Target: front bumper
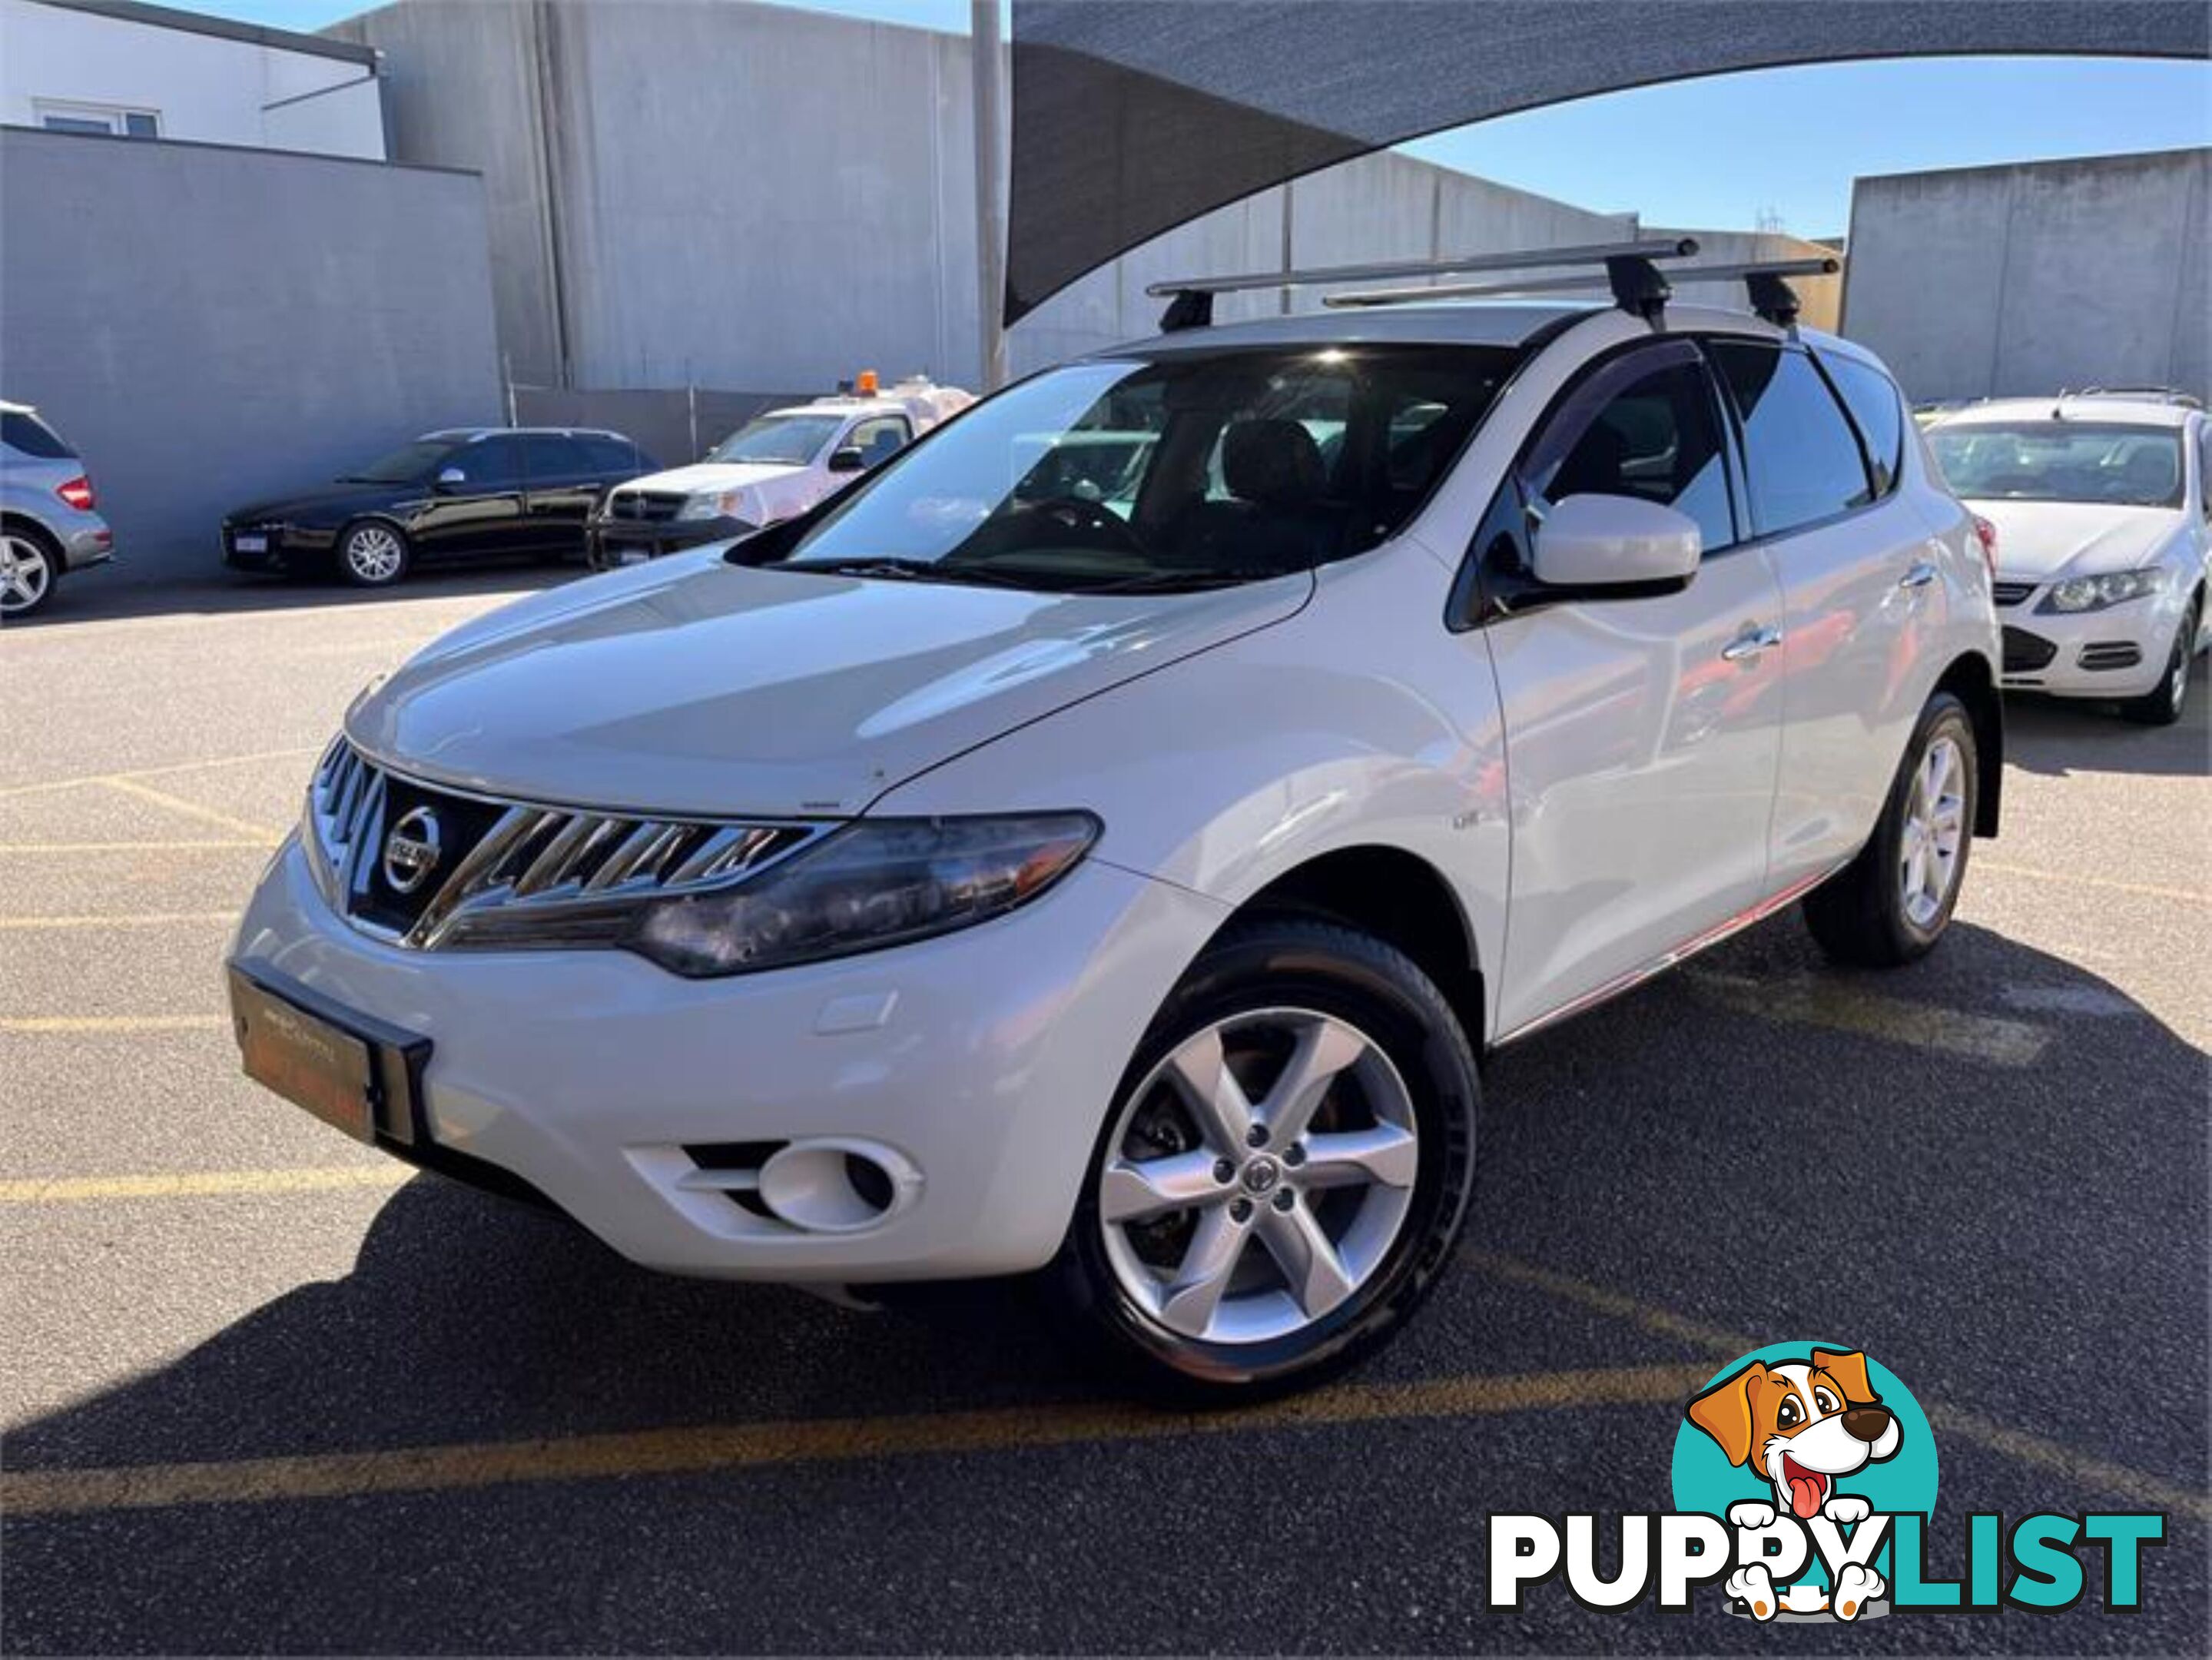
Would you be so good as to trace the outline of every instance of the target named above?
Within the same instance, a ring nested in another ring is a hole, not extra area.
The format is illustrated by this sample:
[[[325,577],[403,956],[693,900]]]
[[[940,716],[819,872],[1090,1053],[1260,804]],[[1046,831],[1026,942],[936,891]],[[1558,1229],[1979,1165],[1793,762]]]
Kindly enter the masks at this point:
[[[234,945],[235,963],[271,970],[327,1002],[428,1040],[421,1119],[436,1147],[410,1155],[434,1168],[441,1148],[518,1177],[633,1261],[663,1270],[714,1277],[839,1282],[975,1276],[1025,1271],[1048,1262],[1064,1236],[1091,1152],[1124,1068],[1161,1000],[1225,914],[1216,903],[1093,860],[1014,915],[927,942],[817,964],[716,981],[687,981],[620,951],[483,952],[402,950],[363,935],[324,904],[296,840],[286,843],[255,892]],[[725,1192],[702,1186],[702,1149],[827,1137],[887,1151],[915,1182],[879,1222],[848,1231],[817,1232],[764,1222]]]
[[[326,570],[331,564],[336,539],[335,531],[316,531],[278,523],[238,523],[225,521],[219,534],[223,562],[231,569],[258,573],[282,574]]]
[[[2124,699],[2143,696],[2157,687],[2164,675],[2173,637],[2185,613],[2181,596],[2162,593],[2094,612],[2063,614],[2039,611],[2047,587],[2039,587],[2028,599],[1999,610],[2002,629],[2002,685],[2005,690],[2088,698]]]
[[[707,520],[659,521],[600,517],[587,523],[587,562],[592,569],[604,570],[643,562],[694,547],[750,534],[757,526],[726,515]]]

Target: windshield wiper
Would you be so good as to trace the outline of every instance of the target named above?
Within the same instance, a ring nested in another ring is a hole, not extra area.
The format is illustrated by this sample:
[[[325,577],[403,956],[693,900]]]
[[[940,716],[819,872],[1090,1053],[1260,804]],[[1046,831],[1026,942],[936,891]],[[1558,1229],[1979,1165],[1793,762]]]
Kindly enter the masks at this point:
[[[779,568],[793,571],[877,578],[1008,587],[1024,587],[1030,585],[1024,579],[970,566],[945,566],[942,562],[890,556],[829,561],[784,562]]]
[[[1118,594],[1172,592],[1270,580],[1298,573],[1279,568],[1195,567],[1183,569],[1157,570],[1133,577],[1085,586],[1068,591],[1082,594]]]

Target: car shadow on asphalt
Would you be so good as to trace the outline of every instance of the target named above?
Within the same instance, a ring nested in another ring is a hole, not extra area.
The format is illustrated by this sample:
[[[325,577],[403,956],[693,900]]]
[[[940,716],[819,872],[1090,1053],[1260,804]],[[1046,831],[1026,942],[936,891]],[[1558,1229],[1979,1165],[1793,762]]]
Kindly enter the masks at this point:
[[[2061,777],[2077,773],[2203,777],[2212,772],[2212,659],[2199,658],[2189,701],[2179,721],[2164,728],[2139,726],[2122,719],[2112,705],[2087,701],[2010,695],[2005,698],[2006,761],[2032,773]]]

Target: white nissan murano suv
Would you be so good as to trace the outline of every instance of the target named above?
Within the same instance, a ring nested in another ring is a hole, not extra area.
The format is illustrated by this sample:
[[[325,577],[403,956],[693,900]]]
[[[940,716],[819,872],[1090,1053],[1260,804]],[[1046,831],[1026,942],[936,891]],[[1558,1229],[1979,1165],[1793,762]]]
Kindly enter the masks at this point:
[[[1933,947],[1954,911],[1973,836],[1995,833],[2001,748],[1998,629],[1976,525],[1939,479],[1890,377],[1863,348],[1752,312],[1688,307],[1620,280],[1620,302],[1394,306],[1211,326],[1186,295],[1163,337],[1041,373],[975,405],[823,507],[760,534],[529,597],[449,634],[355,702],[235,936],[228,982],[247,1072],[307,1109],[404,1159],[554,1205],[636,1262],[685,1274],[843,1286],[1030,1273],[1141,1383],[1230,1396],[1308,1383],[1364,1353],[1405,1320],[1450,1257],[1480,1155],[1480,1055],[1593,1005],[1793,901],[1834,958],[1896,965]],[[1070,472],[1054,451],[1108,438],[1124,465]]]

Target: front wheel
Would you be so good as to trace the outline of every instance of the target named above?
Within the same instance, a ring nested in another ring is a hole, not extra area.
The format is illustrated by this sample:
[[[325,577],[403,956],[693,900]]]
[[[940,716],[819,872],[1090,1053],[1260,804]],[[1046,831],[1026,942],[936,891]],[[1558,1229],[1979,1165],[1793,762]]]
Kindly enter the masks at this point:
[[[1803,914],[1817,943],[1831,958],[1845,964],[1886,967],[1912,962],[1932,949],[1951,919],[1964,878],[1976,812],[1978,760],[1972,722],[1964,705],[1949,693],[1938,693],[1926,706],[1870,840],[1855,860],[1804,900]]]
[[[1473,1054],[1450,1006],[1416,965],[1389,945],[1333,922],[1289,917],[1240,923],[1205,952],[1155,1018],[1126,1076],[1096,1152],[1069,1237],[1050,1275],[1060,1303],[1142,1388],[1188,1399],[1243,1400],[1307,1384],[1352,1364],[1407,1319],[1444,1263],[1470,1199],[1479,1085]]]
[[[2118,708],[2123,718],[2140,725],[2163,726],[2178,722],[2185,710],[2196,650],[2199,625],[2199,602],[2192,601],[2179,628],[2170,650],[2166,671],[2157,687],[2142,696],[2121,702]]]
[[[356,524],[346,529],[338,544],[338,562],[341,574],[353,585],[367,587],[381,587],[394,585],[404,575],[410,557],[404,535],[394,526],[374,520]]]

